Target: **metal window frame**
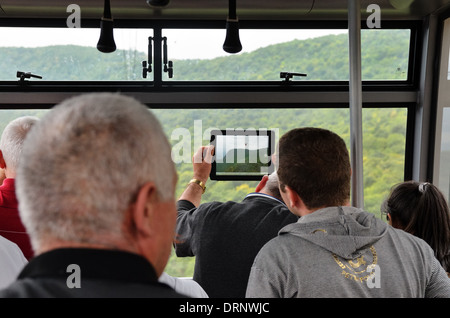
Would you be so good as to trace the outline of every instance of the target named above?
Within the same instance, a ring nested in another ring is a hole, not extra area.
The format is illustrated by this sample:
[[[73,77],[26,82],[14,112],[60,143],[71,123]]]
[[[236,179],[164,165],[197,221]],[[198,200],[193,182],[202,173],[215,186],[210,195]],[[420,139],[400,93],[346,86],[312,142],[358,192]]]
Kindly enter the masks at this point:
[[[159,53],[155,58],[154,66],[155,70],[153,80],[127,81],[27,81],[20,86],[17,81],[0,81],[0,92],[39,92],[66,91],[73,92],[82,91],[87,87],[93,90],[131,92],[165,92],[169,91],[178,92],[185,90],[206,91],[214,90],[219,91],[235,90],[266,91],[319,91],[324,90],[339,91],[347,89],[349,81],[291,81],[285,84],[283,80],[277,81],[180,81],[173,80],[167,81],[162,80],[162,73],[159,69],[162,64],[162,58]],[[403,91],[416,89],[419,83],[418,76],[420,65],[419,53],[421,26],[420,21],[410,20],[412,21],[383,21],[382,29],[411,29],[409,56],[408,75],[407,80],[371,81],[362,81],[364,91],[393,91],[398,90]],[[115,20],[115,28],[151,28],[157,36],[164,29],[224,29],[226,21],[210,20],[203,21],[183,20]],[[348,25],[347,21],[332,21],[325,23],[321,21],[245,21],[240,21],[240,29],[347,29]],[[6,19],[0,19],[0,27],[53,27],[66,28],[66,21],[62,19]],[[86,19],[81,19],[81,27],[98,28],[100,20]],[[161,52],[162,44],[155,40],[153,47],[154,52]],[[365,23],[361,20],[361,29],[367,29]]]

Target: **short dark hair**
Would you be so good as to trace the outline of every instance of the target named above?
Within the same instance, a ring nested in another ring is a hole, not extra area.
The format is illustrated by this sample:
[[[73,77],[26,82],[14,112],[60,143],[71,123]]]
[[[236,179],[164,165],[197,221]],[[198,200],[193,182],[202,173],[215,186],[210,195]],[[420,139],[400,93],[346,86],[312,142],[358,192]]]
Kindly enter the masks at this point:
[[[294,129],[288,132],[281,137],[279,143],[278,168],[277,171],[281,190],[284,192],[286,185],[296,192],[303,201],[307,208],[311,209],[329,206],[334,206],[345,205],[348,201],[350,196],[351,171],[349,154],[344,140],[335,133],[325,129],[306,127]]]
[[[436,257],[447,271],[450,272],[450,213],[448,204],[443,194],[437,187],[430,183],[421,183],[414,181],[407,181],[394,186],[384,205],[385,211],[392,220],[393,225],[426,241],[433,249]]]

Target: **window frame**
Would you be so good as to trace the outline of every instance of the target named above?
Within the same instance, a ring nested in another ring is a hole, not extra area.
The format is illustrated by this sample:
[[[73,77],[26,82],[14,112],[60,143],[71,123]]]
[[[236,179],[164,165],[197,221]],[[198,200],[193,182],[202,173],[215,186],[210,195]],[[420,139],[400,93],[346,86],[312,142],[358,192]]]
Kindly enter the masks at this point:
[[[154,40],[153,47],[154,51],[153,80],[116,81],[26,81],[19,83],[19,81],[0,81],[0,92],[54,92],[58,91],[75,92],[81,92],[87,89],[97,91],[148,92],[182,92],[187,90],[202,91],[271,91],[275,92],[290,91],[321,91],[325,89],[332,91],[348,91],[349,81],[293,81],[285,82],[282,78],[278,81],[181,81],[172,80],[168,81],[163,80],[162,68],[162,55],[156,52],[162,52],[162,44]],[[419,83],[421,46],[420,42],[422,27],[420,21],[389,21],[383,21],[382,29],[411,29],[410,39],[408,75],[406,80],[376,80],[362,81],[362,91],[412,91],[417,89]],[[162,29],[225,29],[225,21],[211,20],[196,21],[192,20],[114,20],[115,28],[140,28],[153,29],[153,37],[161,36]],[[297,21],[283,20],[263,21],[243,20],[238,22],[241,29],[347,29],[347,21],[330,21],[325,24],[321,21]],[[56,19],[7,19],[0,19],[0,27],[51,27],[66,28],[66,20]],[[99,28],[100,20],[88,19],[81,19],[81,28]],[[366,23],[362,20],[361,29],[368,29]],[[156,64],[157,59],[161,62]]]

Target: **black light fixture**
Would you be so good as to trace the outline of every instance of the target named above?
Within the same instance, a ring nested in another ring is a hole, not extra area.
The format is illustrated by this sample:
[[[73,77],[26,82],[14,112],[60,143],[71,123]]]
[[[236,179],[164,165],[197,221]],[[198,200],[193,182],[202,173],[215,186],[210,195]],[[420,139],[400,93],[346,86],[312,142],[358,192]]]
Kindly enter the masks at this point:
[[[229,13],[226,22],[226,38],[223,47],[224,51],[230,53],[237,53],[242,50],[242,46],[239,37],[239,25],[237,16],[236,11],[236,0],[229,0]]]
[[[110,5],[110,0],[105,0],[104,5],[104,9],[103,16],[100,24],[101,32],[99,40],[97,44],[97,49],[104,53],[110,53],[116,51],[116,46],[113,35],[113,22]]]
[[[159,7],[163,7],[168,5],[170,1],[171,0],[146,0],[147,4],[150,6]]]

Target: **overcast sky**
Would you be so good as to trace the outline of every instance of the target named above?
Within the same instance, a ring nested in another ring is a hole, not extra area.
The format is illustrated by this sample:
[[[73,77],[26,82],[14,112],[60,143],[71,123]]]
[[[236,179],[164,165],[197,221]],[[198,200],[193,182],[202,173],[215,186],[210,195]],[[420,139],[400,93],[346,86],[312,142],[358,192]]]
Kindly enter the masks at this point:
[[[5,47],[13,46],[30,47],[38,47],[62,44],[71,44],[96,47],[101,30],[84,28],[62,28],[58,29],[50,28],[0,28],[0,46]],[[207,30],[173,30],[165,29],[162,34],[168,38],[168,54],[170,59],[213,58],[219,56],[230,55],[223,51],[222,47],[225,37],[225,29]],[[293,40],[311,38],[331,34],[347,33],[347,30],[240,30],[240,38],[243,48],[242,52],[249,52],[261,47]],[[114,29],[114,38],[118,49],[136,49],[143,52],[147,52],[148,36],[152,36],[152,30],[136,29]]]

